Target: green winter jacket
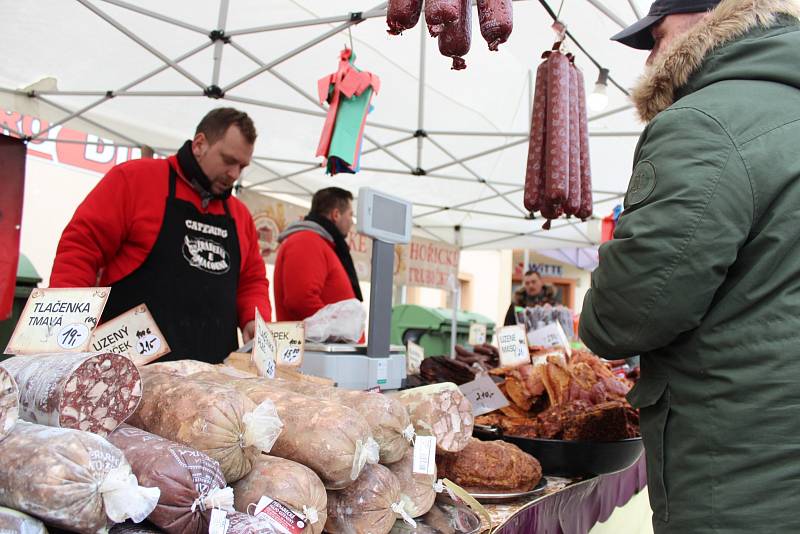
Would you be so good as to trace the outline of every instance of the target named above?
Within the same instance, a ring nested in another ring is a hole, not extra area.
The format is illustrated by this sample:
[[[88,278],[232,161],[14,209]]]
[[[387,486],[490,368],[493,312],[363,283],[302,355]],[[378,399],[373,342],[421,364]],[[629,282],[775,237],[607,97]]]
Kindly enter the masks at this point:
[[[632,406],[640,408],[654,525],[656,534],[731,533],[800,533],[800,29],[798,0],[725,0],[654,65],[633,94],[641,117],[649,122],[636,149],[633,172],[614,239],[600,247],[600,261],[581,313],[580,337],[598,355],[620,357],[641,354],[642,378],[628,396]]]

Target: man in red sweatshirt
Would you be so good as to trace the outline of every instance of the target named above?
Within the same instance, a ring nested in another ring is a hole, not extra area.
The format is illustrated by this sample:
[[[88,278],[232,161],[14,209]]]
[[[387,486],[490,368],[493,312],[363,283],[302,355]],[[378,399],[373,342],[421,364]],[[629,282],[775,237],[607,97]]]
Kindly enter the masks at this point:
[[[62,234],[51,274],[50,287],[108,286],[112,289],[101,320],[108,320],[142,303],[147,305],[173,351],[165,359],[191,358],[219,364],[238,345],[237,325],[246,341],[253,337],[255,309],[268,321],[271,316],[267,278],[252,217],[244,204],[231,196],[232,187],[251,160],[257,133],[248,114],[229,108],[219,108],[211,111],[201,121],[192,140],[188,140],[176,154],[166,159],[141,159],[120,164],[109,171],[81,204]]]
[[[311,316],[326,305],[354,298],[363,300],[357,276],[346,238],[353,224],[352,194],[348,191],[337,187],[330,187],[315,192],[310,211],[303,221],[294,223],[285,229],[278,238],[280,244],[275,264],[274,281],[277,321],[298,321]]]

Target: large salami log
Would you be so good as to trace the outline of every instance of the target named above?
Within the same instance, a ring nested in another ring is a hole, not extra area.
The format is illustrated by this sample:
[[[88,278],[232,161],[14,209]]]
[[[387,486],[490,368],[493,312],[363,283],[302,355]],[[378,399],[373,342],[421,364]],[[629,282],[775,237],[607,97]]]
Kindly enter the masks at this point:
[[[277,457],[262,455],[257,461],[249,474],[234,484],[235,507],[238,512],[248,512],[250,506],[258,503],[262,496],[266,496],[274,499],[305,519],[309,525],[303,530],[304,534],[321,534],[327,519],[327,496],[325,488],[321,480],[311,469],[292,461]]]
[[[547,62],[549,71],[547,91],[548,111],[546,119],[547,137],[547,151],[545,159],[545,202],[553,206],[556,210],[567,201],[569,193],[569,119],[570,115],[569,92],[569,73],[570,63],[565,55],[556,50],[551,52]]]
[[[256,458],[263,452],[268,452],[281,430],[281,423],[271,402],[254,402],[234,389],[220,383],[213,383],[151,371],[146,367],[142,368],[143,385],[146,393],[139,408],[128,422],[132,425],[168,439],[188,446],[207,454],[219,463],[226,481],[231,483],[241,478],[249,472]]]
[[[547,62],[542,62],[537,69],[531,123],[531,128],[526,173],[524,197],[524,204],[527,209],[532,212],[541,210],[544,197],[545,187],[546,122],[547,118],[547,96],[548,74],[549,70]]]
[[[581,191],[581,202],[579,210],[576,215],[583,220],[587,219],[592,216],[593,208],[592,184],[591,175],[590,154],[589,150],[590,142],[588,128],[588,115],[587,111],[584,81],[582,73],[576,69],[578,90],[579,108],[580,153]]]
[[[569,122],[569,174],[568,183],[569,195],[563,211],[569,216],[575,215],[580,211],[581,201],[581,177],[580,154],[579,101],[578,88],[578,73],[574,63],[570,62],[569,67],[569,91],[570,95],[569,100],[570,107]]]
[[[440,53],[445,56],[453,58],[452,70],[462,70],[466,68],[466,63],[463,58],[469,51],[471,46],[471,36],[472,28],[471,24],[472,10],[472,0],[457,0],[459,14],[457,20],[451,23],[445,25],[438,37],[438,45]]]
[[[405,405],[417,435],[436,436],[437,449],[446,452],[458,452],[466,446],[472,434],[474,422],[471,404],[454,383],[439,383],[401,391],[390,395]]]
[[[50,426],[88,431],[105,437],[134,412],[141,398],[142,386],[138,370],[129,358],[115,354],[80,353],[13,357],[0,364],[14,376],[20,390],[20,417],[26,421]]]
[[[321,478],[327,489],[340,489],[354,483],[366,463],[376,463],[379,459],[379,449],[364,418],[353,410],[337,403],[309,397],[277,387],[268,378],[236,379],[214,373],[203,373],[190,378],[226,383],[255,402],[272,401],[284,426],[283,430],[269,454],[300,463],[310,468]]]
[[[425,19],[431,36],[436,37],[441,34],[446,24],[451,24],[457,21],[461,15],[461,0],[425,0]]]
[[[387,24],[389,28],[388,33],[394,35],[399,35],[405,30],[413,28],[418,23],[423,5],[423,0],[389,0],[387,8]]]
[[[0,441],[9,434],[15,425],[18,419],[19,409],[19,392],[16,382],[10,373],[0,366]]]
[[[33,534],[47,534],[47,531],[41,521],[21,512],[0,506],[0,533]]]
[[[499,45],[507,41],[511,34],[513,29],[513,9],[511,0],[477,0],[477,4],[481,33],[488,44],[490,51],[497,51]]]
[[[150,514],[158,502],[160,491],[156,488],[146,488],[139,485],[121,451],[96,434],[68,429],[48,427],[19,421],[11,433],[0,444],[0,457],[2,461],[0,472],[0,504],[36,516],[48,524],[76,532],[91,534],[103,532],[113,523],[120,523],[130,518],[139,523]]]
[[[409,446],[402,460],[387,467],[398,479],[401,500],[404,504],[406,513],[413,518],[419,517],[427,513],[433,505],[436,497],[434,486],[436,481],[435,469],[433,475],[413,473],[413,448]]]
[[[410,519],[407,515],[399,494],[399,482],[389,469],[381,465],[371,465],[366,467],[356,482],[343,490],[328,492],[328,519],[324,529],[331,534],[386,534],[390,532],[397,518],[404,515]]]
[[[211,510],[216,507],[233,511],[233,491],[226,484],[218,462],[203,453],[131,426],[123,424],[108,437],[109,441],[123,452],[140,484],[150,487],[158,487],[162,492],[157,506],[147,519],[169,534],[204,534],[208,532]]]

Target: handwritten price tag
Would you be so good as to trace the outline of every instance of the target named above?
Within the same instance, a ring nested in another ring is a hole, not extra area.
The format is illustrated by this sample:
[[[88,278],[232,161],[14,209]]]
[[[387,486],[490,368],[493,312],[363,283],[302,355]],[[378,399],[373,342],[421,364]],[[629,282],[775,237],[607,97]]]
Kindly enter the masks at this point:
[[[473,346],[478,345],[486,344],[487,329],[485,324],[477,323],[472,323],[470,326],[468,344]]]
[[[269,328],[273,335],[276,347],[277,363],[278,367],[298,367],[302,364],[304,352],[305,334],[304,322],[277,322],[269,324]]]
[[[143,365],[151,362],[170,352],[170,348],[165,338],[145,304],[141,304],[124,313],[100,325],[93,333],[91,345],[91,350],[98,352],[110,352],[128,356],[138,365]]]
[[[407,347],[406,355],[407,359],[407,375],[420,375],[420,366],[425,357],[425,353],[423,347],[409,340]]]
[[[436,438],[432,436],[421,436],[417,435],[414,441],[413,456],[413,462],[412,469],[413,473],[433,476],[436,464],[435,458],[436,446]]]
[[[500,353],[500,365],[503,367],[514,367],[531,362],[524,326],[520,325],[512,325],[501,328],[497,335]]]
[[[464,395],[470,400],[473,410],[473,415],[477,417],[504,407],[508,406],[509,402],[489,375],[482,375],[473,381],[462,385],[459,388]]]
[[[569,356],[571,356],[571,344],[567,336],[559,322],[553,322],[543,327],[528,333],[527,339],[530,346],[547,347],[563,347]]]
[[[264,376],[270,378],[275,378],[276,366],[276,346],[273,333],[267,326],[257,309],[256,310],[255,319],[256,323],[255,336],[253,346],[253,360],[260,376]]]
[[[74,288],[38,289],[32,291],[8,344],[4,352],[8,354],[34,354],[68,352],[83,352],[88,350],[92,333],[98,322],[106,303],[111,288]]]

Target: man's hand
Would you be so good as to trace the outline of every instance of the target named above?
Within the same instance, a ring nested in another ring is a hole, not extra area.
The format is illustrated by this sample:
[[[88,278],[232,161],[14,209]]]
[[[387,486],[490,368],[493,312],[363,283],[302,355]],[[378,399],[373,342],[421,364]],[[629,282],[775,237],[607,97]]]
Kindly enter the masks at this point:
[[[253,320],[246,324],[242,330],[242,334],[243,342],[246,343],[250,341],[254,337],[255,333],[255,321]]]

